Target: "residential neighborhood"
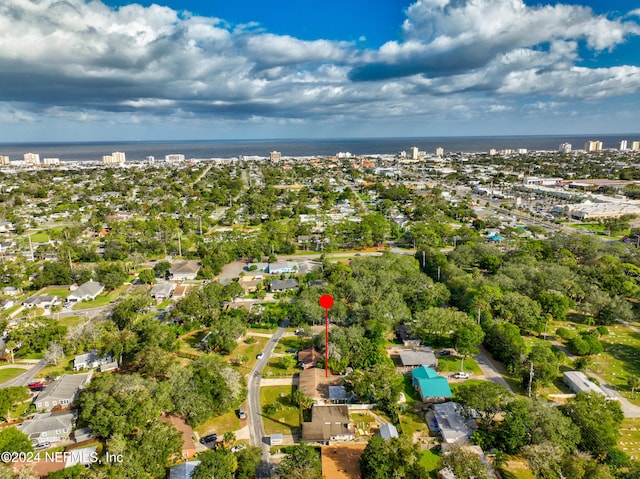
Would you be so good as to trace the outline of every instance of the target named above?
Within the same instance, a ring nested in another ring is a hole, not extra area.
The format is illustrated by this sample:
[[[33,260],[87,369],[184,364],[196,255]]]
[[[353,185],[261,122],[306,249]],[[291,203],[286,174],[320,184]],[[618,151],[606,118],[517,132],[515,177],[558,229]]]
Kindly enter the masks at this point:
[[[640,471],[640,385],[639,298],[640,288],[639,218],[629,209],[637,200],[637,156],[633,151],[577,152],[517,152],[426,154],[411,162],[401,155],[268,159],[150,163],[5,168],[0,184],[2,309],[0,319],[0,448],[18,452],[79,451],[77,460],[50,469],[11,462],[0,469],[40,477],[195,477],[258,478],[499,477],[575,477],[575,466],[590,477],[631,478]],[[577,215],[567,201],[614,204],[598,211],[606,216]],[[333,299],[327,309],[319,299],[327,295]]]

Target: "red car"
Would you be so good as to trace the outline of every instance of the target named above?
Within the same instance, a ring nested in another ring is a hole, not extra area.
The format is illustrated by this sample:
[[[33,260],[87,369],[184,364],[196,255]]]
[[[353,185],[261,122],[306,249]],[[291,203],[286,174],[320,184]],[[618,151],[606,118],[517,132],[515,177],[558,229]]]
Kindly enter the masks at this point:
[[[37,388],[41,388],[45,385],[41,382],[33,382],[35,383],[31,383],[28,385],[29,389],[33,389],[32,390]]]

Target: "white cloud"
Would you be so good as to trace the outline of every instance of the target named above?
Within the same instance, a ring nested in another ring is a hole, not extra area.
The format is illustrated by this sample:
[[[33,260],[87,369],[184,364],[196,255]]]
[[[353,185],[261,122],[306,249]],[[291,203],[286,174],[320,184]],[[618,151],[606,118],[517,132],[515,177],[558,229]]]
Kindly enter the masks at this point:
[[[305,41],[289,36],[272,34],[256,23],[232,27],[223,19],[202,17],[156,5],[145,7],[135,4],[113,9],[96,0],[5,0],[0,6],[0,123],[39,121],[58,119],[69,122],[138,124],[189,121],[263,122],[270,117],[274,125],[298,125],[319,122],[387,121],[391,118],[458,119],[517,112],[521,101],[551,105],[557,100],[586,99],[592,102],[615,96],[636,94],[640,86],[640,74],[636,65],[601,68],[585,68],[579,53],[583,44],[596,53],[615,48],[640,30],[628,15],[640,15],[640,9],[618,19],[595,15],[589,8],[563,5],[528,7],[520,0],[418,0],[407,11],[402,41],[389,41],[377,50],[364,50],[356,43],[323,40]]]

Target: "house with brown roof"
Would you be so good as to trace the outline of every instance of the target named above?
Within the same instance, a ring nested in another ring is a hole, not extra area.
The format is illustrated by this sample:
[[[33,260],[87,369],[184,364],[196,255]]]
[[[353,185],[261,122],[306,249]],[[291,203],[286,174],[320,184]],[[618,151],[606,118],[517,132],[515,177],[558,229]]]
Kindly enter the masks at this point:
[[[312,418],[311,422],[302,422],[302,439],[305,441],[322,442],[335,441],[346,441],[354,439],[354,428],[349,419],[348,405],[314,405],[311,412]]]
[[[315,368],[318,362],[323,359],[322,354],[316,350],[314,346],[311,346],[302,350],[297,353],[297,357],[299,365],[304,369]]]
[[[173,459],[190,459],[194,457],[196,453],[196,445],[193,439],[194,435],[193,429],[188,425],[184,419],[174,415],[165,415],[160,418],[161,421],[172,425],[182,434],[183,443],[180,456]]]
[[[342,385],[342,376],[331,375],[327,378],[325,374],[325,370],[317,368],[307,368],[300,372],[299,377],[298,389],[308,397],[311,398],[318,403],[323,403],[331,398],[329,392],[331,387]]]

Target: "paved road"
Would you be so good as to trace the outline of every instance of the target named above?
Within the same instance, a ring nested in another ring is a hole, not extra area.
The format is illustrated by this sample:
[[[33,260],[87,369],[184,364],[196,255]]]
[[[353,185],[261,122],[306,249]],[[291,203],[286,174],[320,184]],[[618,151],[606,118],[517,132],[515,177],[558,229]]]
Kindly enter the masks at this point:
[[[27,371],[19,376],[13,379],[0,384],[0,389],[15,386],[26,386],[30,383],[34,381],[35,376],[46,366],[47,362],[44,358],[36,364]]]
[[[482,371],[486,379],[492,382],[497,383],[502,385],[510,391],[513,392],[513,390],[506,380],[504,378],[492,361],[489,356],[489,353],[481,347],[478,354],[473,357]]]
[[[270,446],[264,430],[260,400],[260,389],[262,372],[280,339],[284,334],[289,323],[286,319],[272,336],[271,339],[265,348],[263,358],[258,360],[249,375],[248,380],[247,413],[249,421],[250,433],[250,440],[251,444],[262,448],[262,461],[256,472],[258,479],[269,478],[273,476],[273,466],[271,462]]]

